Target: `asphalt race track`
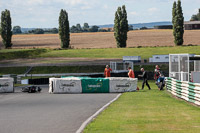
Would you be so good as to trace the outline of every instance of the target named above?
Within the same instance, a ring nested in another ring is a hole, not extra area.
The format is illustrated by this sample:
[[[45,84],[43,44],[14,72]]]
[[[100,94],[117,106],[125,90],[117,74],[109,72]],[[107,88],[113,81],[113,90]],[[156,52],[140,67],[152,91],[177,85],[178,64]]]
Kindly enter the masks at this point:
[[[119,94],[48,94],[48,86],[42,86],[42,93],[24,93],[20,92],[20,88],[16,88],[15,93],[5,94],[0,94],[0,133],[74,133],[81,125],[86,119],[92,115],[99,109],[117,96]]]

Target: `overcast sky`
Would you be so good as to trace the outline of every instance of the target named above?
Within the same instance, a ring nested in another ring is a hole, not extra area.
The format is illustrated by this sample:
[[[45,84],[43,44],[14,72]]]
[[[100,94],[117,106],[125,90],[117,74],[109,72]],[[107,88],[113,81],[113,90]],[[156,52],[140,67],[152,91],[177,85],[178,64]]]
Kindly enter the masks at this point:
[[[129,24],[142,23],[150,22],[167,21],[171,21],[171,13],[173,2],[175,0],[0,0],[0,11],[7,9],[11,10],[12,24],[13,26],[18,25],[25,28],[47,28],[58,27],[58,19],[60,10],[64,9],[68,12],[69,16],[70,26],[80,23],[82,26],[85,21],[90,25],[96,25],[113,24],[115,12],[118,6],[126,5],[127,10],[128,14],[128,18]],[[182,0],[182,4],[184,16],[186,21],[188,21],[192,14],[196,14],[198,12],[198,8],[200,8],[200,0]]]

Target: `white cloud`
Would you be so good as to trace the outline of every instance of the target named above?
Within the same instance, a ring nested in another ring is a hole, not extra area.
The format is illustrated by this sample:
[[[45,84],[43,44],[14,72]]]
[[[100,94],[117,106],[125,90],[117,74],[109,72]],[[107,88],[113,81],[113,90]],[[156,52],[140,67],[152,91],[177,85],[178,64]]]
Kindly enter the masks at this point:
[[[105,4],[103,7],[104,9],[108,9],[108,5]]]
[[[44,4],[45,2],[45,0],[29,0],[25,2],[29,5],[35,5]]]
[[[194,9],[194,14],[197,14],[199,12],[199,8],[195,8],[197,9]]]
[[[82,0],[52,0],[55,1],[60,2],[65,4],[74,6],[77,5],[83,4],[86,3]]]
[[[134,12],[130,12],[131,15],[138,16],[139,14],[138,13],[133,11]]]
[[[19,25],[23,27],[54,27],[58,26],[58,18],[60,9],[64,9],[68,12],[69,16],[70,25],[73,25],[79,23],[87,22],[91,25],[99,25],[107,23],[113,23],[114,17],[115,12],[118,6],[126,5],[126,7],[128,14],[128,18],[130,23],[134,23],[158,21],[166,20],[171,21],[171,11],[174,0],[151,0],[150,2],[146,0],[0,0],[0,11],[6,9],[10,9],[11,13],[13,25]],[[191,15],[197,13],[198,11],[200,0],[181,0],[183,7],[184,15],[186,19],[190,19]]]
[[[154,8],[149,8],[148,11],[152,13],[153,12],[159,11],[157,8],[153,7]]]

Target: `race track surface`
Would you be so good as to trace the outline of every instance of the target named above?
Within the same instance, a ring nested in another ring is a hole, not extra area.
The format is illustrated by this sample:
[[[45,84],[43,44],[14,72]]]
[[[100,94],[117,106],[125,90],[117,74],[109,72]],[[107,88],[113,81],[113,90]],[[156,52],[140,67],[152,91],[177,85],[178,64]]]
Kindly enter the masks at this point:
[[[48,94],[48,86],[42,86],[42,93],[21,93],[20,88],[16,88],[16,93],[4,94],[0,94],[0,133],[74,133],[81,125],[86,119],[92,115],[99,109],[118,95],[116,94]]]

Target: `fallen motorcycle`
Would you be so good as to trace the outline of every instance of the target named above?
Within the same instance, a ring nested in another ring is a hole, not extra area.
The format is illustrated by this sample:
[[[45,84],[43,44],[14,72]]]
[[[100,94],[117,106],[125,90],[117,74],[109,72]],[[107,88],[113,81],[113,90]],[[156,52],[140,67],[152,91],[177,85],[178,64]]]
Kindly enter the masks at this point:
[[[36,86],[29,86],[27,87],[22,87],[21,91],[24,92],[32,93],[41,92],[42,89],[40,87]]]
[[[157,85],[159,90],[163,90],[165,86],[165,77],[163,76],[161,77],[159,77],[156,82],[156,86]]]

